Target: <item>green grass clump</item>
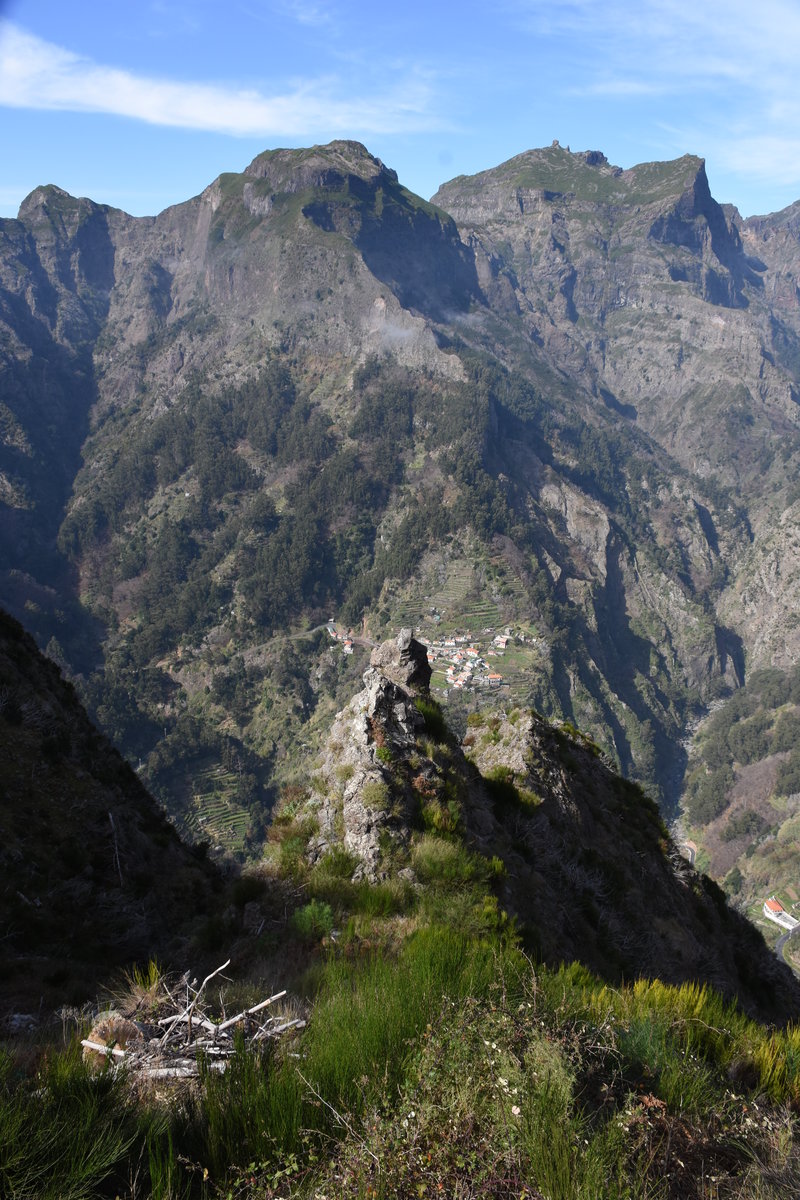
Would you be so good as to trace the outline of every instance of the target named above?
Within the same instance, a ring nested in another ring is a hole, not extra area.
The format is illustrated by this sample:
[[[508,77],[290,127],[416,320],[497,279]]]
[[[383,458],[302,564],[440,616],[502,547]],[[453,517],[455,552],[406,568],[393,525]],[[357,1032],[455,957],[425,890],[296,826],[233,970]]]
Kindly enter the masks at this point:
[[[429,834],[423,836],[412,849],[411,862],[412,868],[421,882],[429,884],[461,884],[469,882],[479,877],[479,866],[477,858],[470,854],[462,844]]]
[[[388,785],[380,780],[368,780],[362,788],[361,797],[364,807],[382,811],[388,808],[390,801],[390,793]]]
[[[374,884],[364,879],[354,881],[352,877],[358,865],[358,859],[340,847],[335,847],[326,853],[308,876],[307,887],[310,897],[331,907],[336,917],[336,923],[342,925],[352,916],[374,919],[386,918],[411,911],[417,898],[408,880],[394,878]]]
[[[308,842],[308,837],[296,834],[280,842],[279,855],[279,861],[282,874],[291,879],[300,879],[306,874],[306,867],[305,852]]]
[[[355,855],[349,852],[342,845],[335,845],[328,850],[318,863],[315,869],[315,875],[340,879],[350,879],[354,873],[359,861]]]
[[[532,812],[543,800],[536,792],[516,784],[514,771],[505,765],[498,765],[490,770],[484,777],[484,784],[488,792],[497,816],[502,817],[505,813],[513,811]]]
[[[108,1185],[114,1195],[112,1180],[123,1181],[131,1147],[146,1134],[147,1116],[138,1111],[121,1078],[106,1071],[95,1077],[81,1060],[79,1044],[66,1053],[49,1056],[36,1078],[27,1086],[15,1080],[12,1058],[5,1052],[0,1053],[0,1196],[43,1200],[89,1200]]]
[[[415,706],[425,720],[425,726],[427,734],[437,741],[446,741],[450,735],[441,707],[436,701],[429,697],[420,697],[415,697]]]

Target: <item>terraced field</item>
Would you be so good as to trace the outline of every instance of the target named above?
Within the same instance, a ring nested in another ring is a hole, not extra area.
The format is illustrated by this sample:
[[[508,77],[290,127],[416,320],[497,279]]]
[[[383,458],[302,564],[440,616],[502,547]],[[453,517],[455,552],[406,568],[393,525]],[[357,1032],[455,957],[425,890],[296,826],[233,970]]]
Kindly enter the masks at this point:
[[[445,619],[453,617],[454,610],[459,609],[475,583],[475,572],[471,565],[462,561],[457,561],[448,565],[445,578],[432,593],[430,599],[430,605],[436,607],[443,615]]]
[[[185,821],[193,841],[209,840],[213,846],[239,853],[244,850],[246,832],[250,819],[248,813],[232,799],[238,782],[235,774],[215,765],[195,774],[193,778],[193,792]]]

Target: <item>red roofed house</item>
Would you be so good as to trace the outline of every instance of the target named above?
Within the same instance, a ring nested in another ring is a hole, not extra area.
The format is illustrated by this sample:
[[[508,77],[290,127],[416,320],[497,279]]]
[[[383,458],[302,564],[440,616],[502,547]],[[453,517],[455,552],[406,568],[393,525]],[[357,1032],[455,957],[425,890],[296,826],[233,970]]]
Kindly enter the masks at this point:
[[[774,896],[765,901],[763,908],[764,915],[769,919],[780,926],[788,930],[795,929],[799,923],[798,920],[787,913],[780,901],[776,900]]]

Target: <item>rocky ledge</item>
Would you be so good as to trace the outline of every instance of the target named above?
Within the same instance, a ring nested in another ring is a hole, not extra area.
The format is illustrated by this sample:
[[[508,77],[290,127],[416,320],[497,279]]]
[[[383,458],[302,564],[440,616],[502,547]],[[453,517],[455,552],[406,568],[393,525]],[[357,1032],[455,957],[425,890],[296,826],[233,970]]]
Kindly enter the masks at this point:
[[[399,757],[406,757],[425,728],[425,720],[415,704],[418,696],[427,696],[431,673],[425,647],[413,637],[411,629],[403,629],[398,637],[375,648],[363,677],[364,687],[336,717],[323,753],[320,773],[325,782],[325,796],[318,814],[320,830],[308,849],[313,862],[334,845],[341,845],[359,860],[356,877],[376,881],[386,875],[382,862],[391,844],[407,844],[415,803],[412,791],[399,785],[393,765]]]

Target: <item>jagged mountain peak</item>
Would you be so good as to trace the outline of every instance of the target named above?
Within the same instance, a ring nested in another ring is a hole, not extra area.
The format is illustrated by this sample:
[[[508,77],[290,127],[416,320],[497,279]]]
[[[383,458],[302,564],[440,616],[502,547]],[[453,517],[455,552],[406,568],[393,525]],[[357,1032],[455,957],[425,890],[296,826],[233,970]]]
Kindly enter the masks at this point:
[[[45,209],[54,202],[62,206],[71,207],[77,203],[76,199],[70,193],[54,184],[49,184],[36,187],[23,200],[20,205],[18,215],[18,220],[26,220]]]
[[[18,220],[31,228],[46,223],[59,223],[68,228],[92,218],[102,217],[108,214],[120,211],[86,197],[77,197],[53,183],[36,187],[23,200],[18,211]]]

